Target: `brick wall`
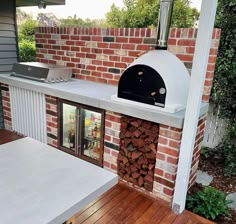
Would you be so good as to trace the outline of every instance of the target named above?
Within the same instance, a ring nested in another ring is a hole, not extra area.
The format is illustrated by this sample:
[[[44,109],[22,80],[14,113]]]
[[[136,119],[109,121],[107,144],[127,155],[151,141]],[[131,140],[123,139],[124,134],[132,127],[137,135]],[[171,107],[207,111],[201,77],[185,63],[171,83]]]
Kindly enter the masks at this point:
[[[135,60],[138,56],[146,51],[153,49],[156,39],[156,29],[136,28],[112,28],[108,29],[102,28],[62,28],[40,27],[36,30],[37,61],[45,63],[64,65],[72,68],[75,78],[115,85],[117,85],[119,78],[127,66]],[[191,71],[196,39],[197,29],[177,28],[171,28],[169,37],[168,46],[170,51],[183,61],[188,70]],[[208,102],[213,78],[215,64],[219,43],[220,33],[220,29],[214,29],[212,36],[212,43],[210,51],[203,97],[203,101]]]
[[[121,120],[121,114],[109,111],[106,111],[105,116],[105,125],[104,144],[104,152],[103,163],[103,167],[113,172],[117,173],[117,160],[119,148],[120,139],[119,134],[120,136]]]
[[[57,98],[55,97],[50,96],[46,95],[46,109],[47,127],[47,143],[52,146],[57,148],[58,146],[58,109],[58,105]]]
[[[1,88],[2,100],[3,109],[4,125],[5,129],[10,130],[12,130],[12,121],[11,110],[10,97],[9,90],[9,86],[5,84],[1,84],[0,82],[1,87],[0,90]]]
[[[4,123],[3,112],[2,103],[2,99],[1,86],[0,89],[0,129],[3,128],[4,128]]]

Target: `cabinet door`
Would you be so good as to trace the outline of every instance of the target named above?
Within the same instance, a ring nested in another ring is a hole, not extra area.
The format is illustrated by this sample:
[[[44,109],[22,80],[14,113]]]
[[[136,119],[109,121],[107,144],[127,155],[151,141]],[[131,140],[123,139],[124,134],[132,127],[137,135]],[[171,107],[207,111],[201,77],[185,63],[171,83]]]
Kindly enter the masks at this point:
[[[69,104],[63,103],[61,105],[61,120],[60,124],[61,124],[60,130],[61,136],[60,141],[60,145],[65,148],[71,151],[71,152],[75,152],[76,148],[76,115],[77,107]]]
[[[81,143],[80,147],[81,153],[80,155],[85,159],[94,163],[99,164],[102,160],[102,148],[101,144],[102,136],[102,113],[88,109],[81,108],[80,112],[81,116]]]

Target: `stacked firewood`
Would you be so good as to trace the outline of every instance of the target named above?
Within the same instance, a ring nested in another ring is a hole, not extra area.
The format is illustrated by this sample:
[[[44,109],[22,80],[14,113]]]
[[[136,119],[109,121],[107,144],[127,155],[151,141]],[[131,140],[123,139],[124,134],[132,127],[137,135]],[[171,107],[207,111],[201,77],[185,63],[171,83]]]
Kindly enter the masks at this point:
[[[121,140],[119,153],[118,158],[118,172],[119,176],[128,182],[130,182],[137,186],[142,187],[151,192],[153,188],[154,173],[156,158],[157,146],[158,140],[159,128],[158,124],[127,116],[123,116],[121,120],[121,125],[120,140]]]

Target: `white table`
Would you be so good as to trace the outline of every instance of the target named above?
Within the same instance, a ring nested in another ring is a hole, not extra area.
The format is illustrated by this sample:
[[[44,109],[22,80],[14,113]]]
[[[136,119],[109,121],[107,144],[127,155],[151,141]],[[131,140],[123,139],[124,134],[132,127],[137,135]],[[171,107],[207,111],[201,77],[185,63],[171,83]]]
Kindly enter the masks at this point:
[[[0,146],[0,223],[4,223],[11,224],[15,223],[20,224],[59,224],[64,222],[85,206],[116,184],[118,180],[117,175],[106,170],[84,161],[27,137],[26,138],[11,142]]]

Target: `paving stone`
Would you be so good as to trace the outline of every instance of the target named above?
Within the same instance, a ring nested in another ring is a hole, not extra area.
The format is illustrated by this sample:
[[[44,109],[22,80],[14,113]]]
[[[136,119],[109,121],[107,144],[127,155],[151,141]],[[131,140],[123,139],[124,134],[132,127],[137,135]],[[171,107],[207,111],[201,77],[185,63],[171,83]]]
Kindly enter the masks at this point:
[[[236,192],[234,193],[229,194],[226,196],[226,200],[229,200],[234,201],[232,203],[228,204],[228,207],[233,209],[236,210]]]
[[[213,179],[213,177],[206,172],[204,172],[200,170],[198,170],[197,173],[197,177],[196,182],[203,185],[204,186],[209,186]]]

